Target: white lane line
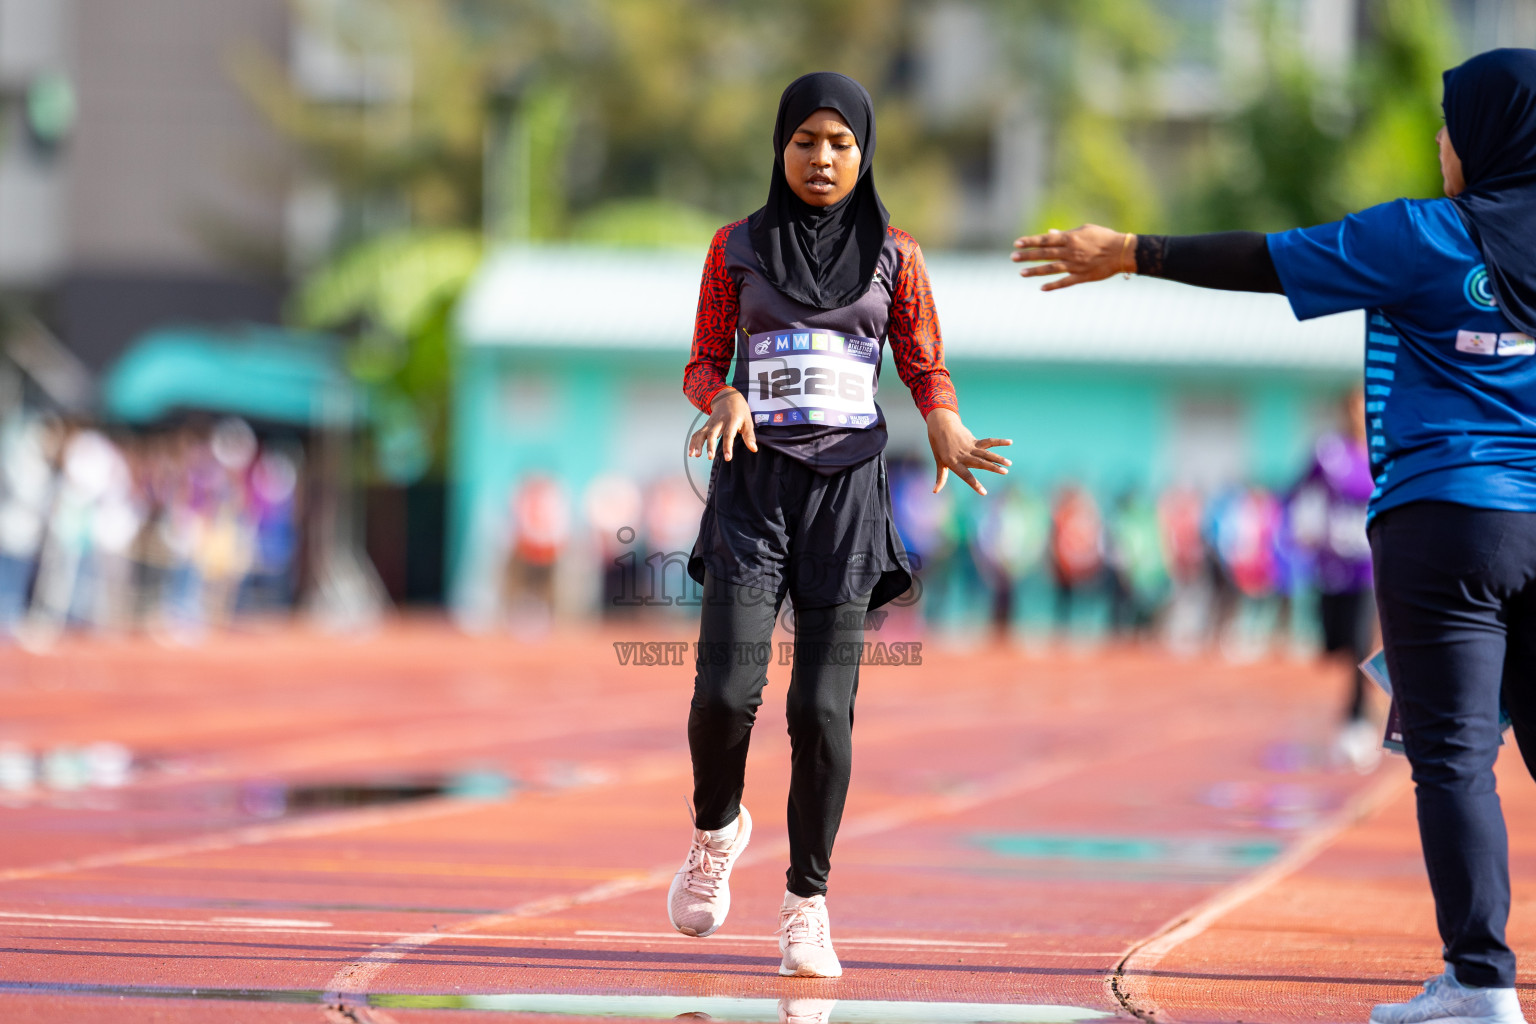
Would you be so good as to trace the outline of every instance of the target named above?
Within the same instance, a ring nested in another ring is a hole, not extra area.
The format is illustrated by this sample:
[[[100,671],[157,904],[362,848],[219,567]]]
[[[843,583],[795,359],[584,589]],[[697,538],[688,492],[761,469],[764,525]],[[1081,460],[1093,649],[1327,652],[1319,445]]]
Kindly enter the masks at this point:
[[[1378,811],[1411,787],[1411,777],[1394,766],[1330,817],[1302,834],[1286,851],[1259,870],[1209,897],[1171,920],[1145,939],[1130,945],[1104,983],[1111,997],[1131,1014],[1144,1020],[1166,1020],[1150,995],[1149,977],[1159,962],[1179,946],[1201,934],[1223,916],[1267,890],[1311,862],[1348,829]]]
[[[0,869],[0,882],[18,881],[180,857],[284,840],[298,839],[473,812],[501,802],[444,797],[423,799],[407,805],[331,813],[284,822],[243,827],[224,832],[18,868]]]
[[[362,938],[381,945],[409,937],[415,933],[327,927],[323,931],[308,927],[201,924],[196,922],[137,919],[85,918],[60,920],[37,916],[8,914],[4,916],[30,928],[52,928],[78,930],[88,924],[94,929],[110,929],[116,931],[148,931],[156,933],[307,935],[328,938]],[[1007,956],[1089,958],[1101,960],[1119,955],[1113,952],[1089,951],[1080,952],[1010,948],[1004,943],[944,943],[936,940],[848,939],[838,938],[838,944],[848,946],[873,945],[896,952],[944,952],[967,953],[985,952]],[[512,946],[519,943],[584,943],[629,944],[640,941],[638,932],[627,936],[611,936],[584,934],[562,936],[512,933],[455,933],[453,941]],[[776,945],[776,936],[729,937],[716,935],[711,937],[711,945]],[[705,940],[676,935],[642,940],[651,944],[665,940],[674,940],[680,945],[693,945]],[[73,935],[77,940],[91,936]]]
[[[31,928],[53,928],[77,930],[88,924],[93,928],[120,931],[148,931],[157,933],[322,935],[328,938],[363,938],[381,945],[409,937],[416,933],[327,927],[321,931],[311,927],[214,924],[171,920],[70,917],[5,913],[0,916]],[[1111,951],[1080,951],[1040,950],[1010,947],[1005,943],[976,943],[874,938],[838,938],[839,946],[876,946],[896,952],[946,952],[965,953],[984,952],[1017,957],[1057,957],[1100,960],[1121,955]],[[551,935],[508,933],[453,933],[453,941],[511,945],[519,943],[597,943],[617,944],[671,942],[696,948],[701,940],[687,936],[644,933],[603,933],[579,932],[575,935]],[[710,938],[710,946],[776,944],[777,936],[716,936]]]
[[[327,929],[332,927],[331,922],[303,920],[232,917],[220,917],[205,921],[197,919],[158,919],[80,915],[67,915],[0,911],[0,919],[11,919],[31,921],[121,924],[144,926],[193,926],[211,924],[249,925],[260,927],[275,927],[313,929]]]
[[[849,938],[845,935],[838,935],[837,941],[838,946],[930,946],[963,947],[967,949],[1008,949],[1008,943],[965,943],[959,940],[939,940],[935,938]],[[679,940],[685,943],[698,943],[695,937],[674,932],[592,932],[588,930],[579,930],[575,935],[589,935],[599,939],[609,935],[615,938],[664,938],[668,940]],[[739,943],[778,943],[779,935],[721,935],[717,932],[709,937]]]
[[[333,929],[318,930],[310,928],[165,924],[135,925],[131,924],[104,923],[91,925],[91,929],[110,929],[120,931],[148,931],[154,933],[183,932],[202,935],[211,934],[274,934],[324,936],[328,938],[346,936],[367,938],[379,943],[404,934],[396,932],[383,933],[371,930]],[[42,921],[18,921],[16,925],[31,928],[79,929],[86,925],[72,922]]]

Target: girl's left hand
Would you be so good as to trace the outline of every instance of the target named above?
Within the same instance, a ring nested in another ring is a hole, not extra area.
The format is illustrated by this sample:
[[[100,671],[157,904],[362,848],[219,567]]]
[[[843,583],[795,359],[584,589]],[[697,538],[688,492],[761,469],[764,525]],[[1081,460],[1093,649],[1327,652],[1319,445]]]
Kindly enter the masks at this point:
[[[930,444],[936,464],[937,472],[934,494],[942,490],[949,472],[953,472],[981,495],[986,495],[986,490],[975,478],[970,470],[980,469],[1003,475],[1007,474],[1011,461],[990,451],[992,447],[1011,446],[1011,440],[994,438],[978,439],[967,429],[956,412],[945,407],[931,411],[926,419]]]

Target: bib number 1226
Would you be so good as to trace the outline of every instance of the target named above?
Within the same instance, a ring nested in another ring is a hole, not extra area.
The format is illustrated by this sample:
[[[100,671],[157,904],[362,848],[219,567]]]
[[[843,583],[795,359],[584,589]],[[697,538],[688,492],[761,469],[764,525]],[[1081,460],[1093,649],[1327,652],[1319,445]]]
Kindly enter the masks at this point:
[[[756,376],[760,398],[765,399],[798,396],[836,398],[846,402],[863,402],[866,397],[865,384],[861,374],[829,367],[811,365],[802,367],[789,366],[770,371],[759,372]]]

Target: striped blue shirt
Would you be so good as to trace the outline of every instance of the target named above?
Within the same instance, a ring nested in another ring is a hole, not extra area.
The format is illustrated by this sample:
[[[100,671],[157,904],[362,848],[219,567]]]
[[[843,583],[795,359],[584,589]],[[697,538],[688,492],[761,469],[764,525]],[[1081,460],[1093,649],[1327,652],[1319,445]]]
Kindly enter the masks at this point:
[[[1372,515],[1411,501],[1437,500],[1484,508],[1536,512],[1536,342],[1509,324],[1493,302],[1481,256],[1449,199],[1400,200],[1371,208],[1337,222],[1269,235],[1269,250],[1295,315],[1301,320],[1359,308],[1367,311],[1364,377],[1369,447],[1376,486],[1371,502]]]

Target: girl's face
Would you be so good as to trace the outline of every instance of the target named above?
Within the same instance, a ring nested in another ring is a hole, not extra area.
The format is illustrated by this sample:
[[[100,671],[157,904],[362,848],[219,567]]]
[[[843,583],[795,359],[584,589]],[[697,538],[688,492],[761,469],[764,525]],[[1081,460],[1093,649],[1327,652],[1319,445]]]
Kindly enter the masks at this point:
[[[1461,161],[1452,144],[1446,127],[1441,127],[1435,137],[1439,147],[1439,156],[1444,185],[1444,192],[1449,197],[1456,197],[1466,188]]]
[[[832,206],[850,194],[858,179],[861,154],[855,135],[836,110],[824,108],[814,112],[795,130],[783,153],[786,179],[794,194],[807,204],[818,207]]]

